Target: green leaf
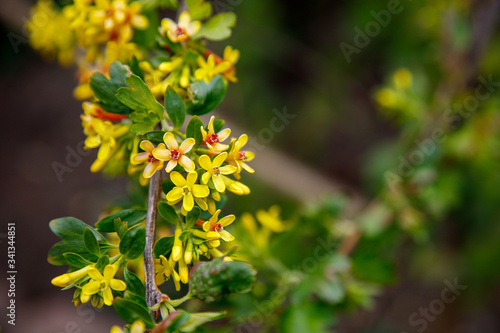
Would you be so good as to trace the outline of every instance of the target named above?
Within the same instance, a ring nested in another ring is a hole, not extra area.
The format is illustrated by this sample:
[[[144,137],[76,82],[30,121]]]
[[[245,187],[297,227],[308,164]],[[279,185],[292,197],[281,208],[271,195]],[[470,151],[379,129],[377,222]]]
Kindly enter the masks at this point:
[[[163,255],[168,258],[168,255],[171,251],[173,246],[174,240],[174,236],[168,236],[162,238],[157,241],[155,245],[153,250],[153,254],[155,258],[159,258],[160,255]]]
[[[191,211],[187,213],[186,220],[186,225],[185,229],[189,229],[194,226],[198,219],[199,219],[201,212],[200,208],[195,206]]]
[[[145,245],[146,237],[146,231],[144,225],[138,225],[128,230],[121,240],[119,247],[120,253],[126,256],[126,258],[130,260],[135,259],[143,253]]]
[[[163,107],[156,99],[148,87],[141,78],[134,74],[130,74],[126,79],[126,83],[131,87],[125,87],[118,89],[116,96],[121,102],[136,111],[143,112],[154,112],[161,120],[163,116]]]
[[[180,332],[192,332],[196,330],[196,328],[208,322],[222,318],[227,314],[224,310],[220,312],[212,312],[190,313],[189,317],[180,327]]]
[[[100,253],[99,245],[96,238],[88,226],[87,228],[85,228],[83,237],[84,243],[90,253],[92,253],[98,256],[100,256],[101,252]]]
[[[190,13],[192,20],[200,20],[204,19],[208,17],[212,14],[212,8],[211,3],[208,2],[203,0],[186,0],[186,3]]]
[[[113,306],[118,315],[125,321],[130,324],[137,320],[142,320],[145,324],[146,328],[151,329],[156,325],[148,311],[148,309],[137,303],[133,301],[126,299],[120,298],[116,298],[113,303]]]
[[[131,227],[145,220],[146,218],[146,209],[126,209],[121,211],[111,214],[98,221],[95,225],[98,231],[103,232],[115,232],[114,220],[120,217],[121,221],[128,222],[128,227]]]
[[[138,276],[132,272],[125,268],[123,274],[125,282],[127,286],[127,290],[133,293],[142,297],[144,297],[145,293],[145,289],[144,284]]]
[[[217,75],[207,84],[205,81],[201,80],[193,82],[190,86],[191,91],[190,98],[187,102],[187,113],[193,115],[203,115],[215,109],[223,100],[228,86],[224,83],[223,76]]]
[[[174,208],[167,203],[165,202],[160,202],[158,205],[158,210],[161,216],[169,222],[173,224],[175,224],[181,221],[179,217]]]
[[[175,91],[172,87],[168,87],[165,93],[164,100],[167,113],[174,126],[174,129],[179,129],[183,124],[185,119],[186,113],[184,103],[182,99]]]
[[[188,230],[183,231],[179,236],[179,238],[182,242],[183,241],[187,240],[188,236],[192,233]]]
[[[77,269],[80,269],[89,265],[93,264],[93,262],[87,260],[78,254],[69,252],[70,253],[64,253],[63,255],[69,264]]]
[[[104,237],[98,232],[94,229],[83,222],[73,217],[62,217],[64,218],[53,219],[49,224],[51,231],[59,237],[64,240],[76,238],[82,238],[86,228],[89,228],[97,239],[100,241],[105,241]]]
[[[231,12],[225,12],[216,15],[212,17],[206,22],[202,26],[200,30],[196,35],[196,37],[204,37],[210,40],[214,41],[218,41],[226,39],[230,37],[232,32],[230,28],[234,26],[236,22],[236,15]]]
[[[120,239],[121,238],[122,238],[124,234],[128,231],[128,224],[126,221],[124,222],[119,218],[118,218],[114,220],[114,224],[115,230]]]
[[[123,66],[120,62],[116,61],[111,64],[109,71],[110,79],[100,73],[93,74],[90,79],[90,87],[98,100],[98,103],[101,108],[108,112],[127,115],[133,111],[129,107],[123,104],[116,96],[117,90],[123,87],[127,87],[126,79],[125,79],[128,72],[127,68]]]
[[[203,127],[203,123],[199,117],[197,116],[193,116],[189,122],[186,128],[186,137],[193,138],[194,138],[196,142],[194,147],[192,148],[196,148],[201,145],[203,141],[203,137],[201,131],[201,127]]]
[[[217,133],[222,130],[223,127],[225,123],[225,120],[221,119],[215,119],[213,123],[214,128],[214,132]]]
[[[158,131],[152,131],[144,134],[142,138],[143,140],[147,140],[155,144],[163,143],[163,137],[166,132],[167,131],[156,130]]]
[[[65,265],[70,264],[64,256],[64,254],[69,252],[76,253],[80,255],[87,260],[94,262],[98,260],[97,256],[89,252],[84,244],[82,237],[62,241],[57,243],[53,245],[49,251],[48,256],[48,260],[50,264],[57,265]]]
[[[109,256],[105,255],[105,256],[100,257],[97,262],[95,266],[101,273],[103,272],[105,267],[110,264],[109,260]]]

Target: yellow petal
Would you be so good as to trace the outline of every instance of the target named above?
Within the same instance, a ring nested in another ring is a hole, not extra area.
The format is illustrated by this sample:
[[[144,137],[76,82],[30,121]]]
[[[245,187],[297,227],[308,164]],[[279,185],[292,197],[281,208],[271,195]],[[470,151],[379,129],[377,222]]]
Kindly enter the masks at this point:
[[[209,188],[205,185],[194,184],[192,187],[192,193],[195,197],[202,198],[207,197],[210,193],[210,192]]]
[[[113,302],[113,295],[111,290],[109,286],[104,289],[103,294],[104,303],[109,306],[111,306]]]
[[[175,171],[170,173],[170,178],[173,183],[177,186],[183,187],[182,186],[186,185],[186,181],[182,175],[179,172]]]
[[[99,281],[103,279],[103,278],[102,274],[95,268],[93,267],[88,270],[88,275],[94,280]]]
[[[207,210],[208,206],[206,202],[202,199],[197,197],[194,197],[194,199],[195,201],[202,210]]]
[[[202,168],[208,171],[210,171],[212,168],[212,164],[209,156],[207,155],[203,155],[199,157],[198,162]]]
[[[201,179],[204,184],[207,184],[211,176],[210,172],[207,172],[203,174]]]
[[[149,152],[144,152],[142,153],[141,153],[133,155],[131,160],[132,164],[136,165],[141,164],[147,161],[148,161],[149,156]]]
[[[151,142],[147,140],[142,140],[140,144],[140,148],[147,152],[152,152],[155,148],[155,147]]]
[[[234,236],[233,236],[228,232],[226,230],[222,230],[220,233],[222,239],[227,242],[230,242],[234,240]]]
[[[231,131],[229,128],[227,128],[222,130],[220,130],[222,131],[218,132],[218,135],[219,141],[223,141],[230,135]]]
[[[110,287],[115,290],[119,291],[123,291],[126,289],[126,285],[125,282],[122,281],[117,279],[111,279],[110,282]]]
[[[168,193],[166,197],[168,201],[177,201],[181,199],[183,197],[182,190],[180,187],[175,187]]]
[[[179,147],[174,135],[170,132],[166,132],[163,138],[163,140],[168,148],[169,150],[178,149],[179,149]]]
[[[191,172],[195,170],[196,167],[194,162],[188,157],[184,155],[182,155],[178,162],[187,172]]]
[[[186,179],[186,184],[191,185],[192,185],[196,182],[198,175],[196,172],[192,171],[193,172],[189,172]]]
[[[183,207],[186,211],[190,211],[192,210],[194,206],[194,202],[193,195],[190,193],[189,193],[185,195],[183,201]]]
[[[148,179],[152,177],[157,170],[152,163],[148,163],[145,168],[143,174],[144,178],[146,178]]]
[[[92,281],[83,286],[82,293],[86,295],[92,295],[100,291],[101,287],[100,284],[101,283],[96,281]]]
[[[225,227],[231,224],[235,219],[235,215],[231,214],[231,215],[226,216],[220,219],[219,222],[220,223],[221,223],[223,227]]]
[[[248,136],[246,134],[242,134],[238,139],[235,144],[235,150],[238,151],[244,146],[245,146],[248,141]]]
[[[105,280],[109,280],[113,278],[116,273],[118,269],[118,266],[116,265],[107,265],[104,269],[104,273],[103,275]]]
[[[231,165],[227,165],[222,167],[218,170],[220,170],[221,174],[225,175],[232,174],[237,171],[237,167]]]
[[[216,166],[220,167],[222,164],[226,159],[228,154],[226,153],[228,152],[223,152],[215,157],[212,163],[212,166]]]
[[[212,178],[215,188],[217,191],[222,193],[225,191],[226,187],[223,180],[221,176],[216,176],[215,174]]]
[[[166,172],[169,173],[177,166],[178,162],[174,160],[170,160],[167,165],[165,169]]]
[[[182,142],[179,148],[179,152],[180,151],[184,154],[190,151],[194,145],[196,141],[192,138],[188,138]]]

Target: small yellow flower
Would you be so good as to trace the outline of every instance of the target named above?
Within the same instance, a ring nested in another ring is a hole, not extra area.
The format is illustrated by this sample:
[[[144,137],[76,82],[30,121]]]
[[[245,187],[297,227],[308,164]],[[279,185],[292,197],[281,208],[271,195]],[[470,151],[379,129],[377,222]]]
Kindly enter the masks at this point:
[[[225,49],[224,52],[223,56],[223,60],[231,65],[229,69],[225,72],[223,74],[224,77],[228,80],[232,82],[237,82],[237,79],[235,75],[235,70],[234,66],[238,60],[241,53],[237,50],[228,45]]]
[[[243,169],[250,173],[254,173],[254,169],[244,162],[248,162],[254,159],[255,155],[252,151],[242,151],[241,148],[246,145],[248,141],[248,137],[246,134],[242,134],[234,143],[229,153],[227,158],[227,162],[231,165],[237,167],[237,171],[235,175],[236,178],[239,179],[239,175],[242,170]]]
[[[139,153],[131,156],[131,160],[132,164],[136,165],[148,162],[143,172],[143,176],[146,178],[151,178],[155,173],[163,168],[164,162],[155,158],[153,155],[153,150],[157,148],[148,140],[143,140],[140,144],[140,148],[146,152]],[[159,147],[166,147],[162,144],[160,144]]]
[[[77,281],[86,276],[91,268],[94,268],[90,265],[82,268],[76,271],[58,276],[52,279],[51,283],[56,286],[61,287],[66,287],[71,284]]]
[[[194,200],[199,200],[202,198],[207,197],[210,193],[209,187],[205,185],[195,184],[198,176],[197,172],[189,172],[186,179],[179,173],[174,171],[170,174],[170,178],[176,186],[166,195],[167,200],[170,205],[174,205],[183,199],[183,208],[187,211],[191,211],[194,206]]]
[[[198,21],[191,21],[191,17],[189,12],[185,11],[180,14],[179,18],[179,22],[177,24],[172,20],[168,18],[164,18],[161,22],[160,34],[164,35],[166,33],[168,37],[171,41],[175,43],[184,41],[188,39],[199,31],[201,27],[201,23]]]
[[[223,228],[229,225],[235,220],[235,216],[231,214],[222,218],[219,221],[218,216],[221,211],[219,208],[215,213],[210,219],[203,224],[203,230],[206,232],[214,231],[220,234],[220,236],[224,241],[229,242],[234,240],[234,236],[233,236]]]
[[[250,193],[250,189],[244,184],[240,182],[236,181],[233,180],[227,177],[224,177],[223,180],[226,186],[226,189],[233,193],[237,194],[238,195],[247,195]]]
[[[118,265],[107,265],[104,269],[104,274],[101,274],[95,267],[89,269],[88,274],[92,280],[83,287],[82,292],[82,302],[85,303],[89,300],[91,295],[102,292],[103,294],[104,303],[109,306],[113,304],[113,295],[111,289],[119,291],[124,291],[126,288],[126,284],[122,281],[114,278],[114,276],[118,270]]]
[[[207,82],[207,83],[211,81],[213,77],[219,74],[224,73],[230,69],[232,65],[228,62],[224,61],[218,64],[216,64],[215,56],[212,54],[208,56],[206,61],[201,55],[197,60],[199,67],[195,72],[195,78],[198,80],[203,80]]]
[[[215,118],[213,115],[210,119],[208,126],[208,133],[202,125],[200,128],[203,139],[203,143],[208,147],[211,152],[220,152],[225,150],[230,146],[219,143],[223,141],[231,134],[231,130],[227,128],[222,130],[215,134],[213,122]]]
[[[179,164],[188,172],[195,171],[195,163],[188,157],[184,155],[189,152],[195,144],[195,140],[193,138],[189,138],[183,141],[180,146],[177,142],[174,136],[171,132],[166,132],[163,138],[166,145],[166,148],[164,145],[153,150],[153,156],[157,159],[163,161],[168,161],[166,168],[165,167],[166,172],[170,172]]]
[[[110,121],[102,121],[101,119],[91,118],[90,125],[93,131],[93,133],[86,138],[85,143],[85,149],[100,147],[98,154],[98,159],[105,160],[113,151],[117,144],[115,139],[122,136],[128,132],[130,126],[119,124],[115,125]]]
[[[144,332],[146,328],[144,323],[140,320],[136,320],[130,325],[130,329],[126,332],[135,333],[142,333]],[[115,325],[115,326],[112,327],[110,333],[124,333],[125,331],[120,327]]]
[[[212,179],[216,190],[222,193],[225,191],[226,187],[223,179],[226,175],[234,173],[237,169],[236,167],[231,165],[221,166],[228,156],[227,152],[223,152],[215,157],[212,162],[209,156],[205,155],[200,156],[198,162],[203,169],[207,170],[207,172],[203,174],[201,179],[204,184],[207,184],[210,179]]]

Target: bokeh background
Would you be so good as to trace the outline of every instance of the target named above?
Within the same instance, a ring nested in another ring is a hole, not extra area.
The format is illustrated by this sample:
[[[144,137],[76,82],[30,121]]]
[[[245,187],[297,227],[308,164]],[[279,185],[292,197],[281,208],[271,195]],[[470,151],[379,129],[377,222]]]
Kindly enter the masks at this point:
[[[215,7],[238,14],[238,24],[229,42],[243,54],[237,66],[239,82],[230,86],[227,97],[217,113],[235,127],[234,134],[247,132],[254,141],[256,180],[248,179],[254,195],[231,200],[236,214],[281,205],[283,217],[295,231],[271,241],[274,255],[291,268],[316,244],[310,241],[342,224],[356,230],[352,249],[339,239],[344,254],[352,257],[353,276],[370,284],[369,288],[346,292],[335,301],[321,299],[312,279],[305,298],[292,291],[261,322],[238,331],[318,332],[429,332],[492,333],[500,331],[500,243],[499,212],[500,192],[498,135],[500,95],[497,84],[492,84],[490,94],[464,118],[457,112],[480,83],[478,76],[500,82],[499,1],[434,0],[412,1],[360,0],[345,1],[223,0],[214,2]],[[55,61],[47,62],[29,48],[22,30],[33,1],[3,0],[0,6],[0,81],[2,160],[0,245],[3,277],[6,271],[6,223],[16,221],[17,275],[16,288],[17,326],[8,326],[2,309],[1,332],[57,333],[64,332],[105,332],[120,319],[110,309],[73,308],[70,292],[59,292],[49,281],[65,269],[47,264],[46,252],[59,239],[48,230],[49,220],[70,215],[92,224],[113,200],[127,197],[126,181],[89,173],[96,153],[81,155],[59,181],[52,163],[72,164],[67,155],[79,150],[84,139],[79,118],[81,106],[71,95],[75,85],[74,68],[61,68]],[[412,323],[410,316],[441,298],[445,282],[457,280],[468,288],[424,325]],[[437,128],[448,134],[420,162],[411,164],[411,176],[402,176],[398,168]],[[399,9],[361,44],[358,36],[384,11],[397,2]],[[255,300],[265,300],[280,282],[271,274],[256,287]],[[295,117],[281,129],[267,136],[272,118],[285,111]],[[230,301],[243,318],[256,306],[253,298]],[[396,188],[387,189],[387,170],[401,179]],[[0,309],[6,308],[6,279],[1,279]],[[347,57],[340,46],[348,44],[357,50]],[[452,122],[442,117],[451,109],[456,117]],[[303,306],[299,315],[296,307],[308,303],[316,307]]]

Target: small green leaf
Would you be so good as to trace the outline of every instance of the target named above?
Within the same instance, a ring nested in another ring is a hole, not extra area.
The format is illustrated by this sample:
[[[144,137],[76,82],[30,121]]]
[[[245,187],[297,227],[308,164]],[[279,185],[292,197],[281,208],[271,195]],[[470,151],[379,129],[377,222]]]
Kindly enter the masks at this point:
[[[100,257],[95,266],[101,273],[105,270],[104,269],[108,264],[109,266],[109,256],[105,255],[105,256]]]
[[[70,264],[64,256],[65,253],[71,252],[76,253],[80,255],[87,260],[94,262],[98,260],[98,256],[95,255],[89,252],[84,244],[82,237],[62,241],[57,243],[53,245],[49,251],[48,256],[48,260],[50,264],[57,265],[65,265]]]
[[[115,232],[114,221],[115,219],[119,218],[123,221],[128,222],[128,227],[131,227],[145,220],[146,216],[146,209],[126,209],[121,211],[111,214],[98,221],[95,225],[98,231],[103,232]]]
[[[100,256],[100,250],[99,245],[96,238],[90,229],[90,228],[87,227],[84,231],[84,233],[83,237],[84,243],[90,253],[92,253],[98,256]]]
[[[201,127],[203,127],[203,123],[199,117],[197,116],[193,116],[189,122],[186,128],[186,137],[194,138],[196,142],[194,148],[198,147],[202,144],[203,138],[201,131]]]
[[[230,37],[232,32],[230,28],[234,26],[236,22],[236,15],[231,12],[225,12],[216,15],[212,17],[206,22],[202,26],[200,30],[196,35],[196,37],[204,37],[210,40],[214,41],[218,41],[226,39]]]
[[[201,212],[200,208],[198,207],[194,207],[191,211],[187,213],[186,220],[186,229],[189,229],[194,226],[198,219],[199,219]]]
[[[208,322],[222,318],[226,315],[226,311],[220,312],[212,312],[190,313],[188,318],[180,327],[180,332],[192,332],[196,330],[200,326]]]
[[[120,62],[116,61],[111,64],[109,71],[110,79],[100,73],[96,73],[91,76],[90,83],[90,87],[98,100],[98,103],[101,108],[108,112],[127,115],[133,111],[129,107],[125,105],[115,96],[118,89],[123,87],[127,87],[126,79],[125,79],[128,72],[127,68],[123,66]]]
[[[174,240],[174,236],[169,236],[161,238],[157,241],[154,247],[153,254],[155,258],[159,258],[160,255],[163,255],[168,258],[168,255],[171,251],[173,246]]]
[[[116,298],[113,303],[113,306],[118,315],[125,321],[130,324],[137,320],[143,321],[147,329],[151,329],[156,325],[148,311],[148,309],[137,303],[133,301],[126,299],[120,298]]]
[[[131,87],[125,87],[118,89],[116,96],[121,102],[136,111],[143,112],[154,112],[161,120],[163,116],[163,107],[156,99],[148,87],[141,78],[134,74],[130,74],[126,79],[126,83]]]
[[[87,266],[93,264],[93,262],[87,260],[78,254],[69,252],[70,253],[65,253],[63,254],[69,264],[77,269],[79,269]]]
[[[144,297],[145,293],[145,288],[143,283],[139,277],[137,275],[125,268],[124,271],[124,279],[127,286],[127,290],[137,295]]]
[[[223,127],[225,123],[225,120],[221,119],[215,119],[213,123],[214,128],[214,132],[217,133],[222,130]]]
[[[138,225],[128,230],[121,240],[119,247],[120,253],[126,256],[126,258],[130,260],[135,259],[143,253],[145,245],[146,237],[146,231],[144,225]]]
[[[186,3],[188,7],[192,20],[201,20],[206,18],[210,16],[212,12],[212,8],[211,3],[203,0],[186,0]]]
[[[203,115],[215,109],[223,100],[228,86],[224,82],[223,78],[219,75],[216,75],[208,84],[202,80],[193,82],[190,86],[191,92],[190,99],[186,102],[188,107],[187,109],[187,113],[193,115]]]
[[[95,237],[100,241],[105,241],[104,237],[95,230],[83,222],[75,218],[71,217],[65,217],[61,218],[55,219],[48,224],[52,232],[64,240],[76,238],[82,238],[86,228],[90,228]]]
[[[172,87],[168,87],[165,93],[164,100],[167,113],[174,126],[174,129],[179,129],[183,124],[185,119],[186,113],[184,103],[182,99],[175,91]]]
[[[183,241],[187,240],[188,236],[192,233],[188,230],[183,231],[179,236],[179,238],[182,242]]]
[[[144,134],[142,138],[143,140],[147,140],[155,144],[163,143],[163,137],[166,132],[164,131],[158,130],[156,131],[152,131]]]
[[[128,231],[128,224],[126,221],[124,222],[121,221],[121,218],[118,218],[114,220],[114,224],[115,230],[120,239],[121,238],[122,238],[124,234]]]
[[[175,224],[181,221],[179,217],[174,208],[167,203],[165,202],[160,202],[158,205],[158,210],[161,216],[169,222],[173,224]]]

